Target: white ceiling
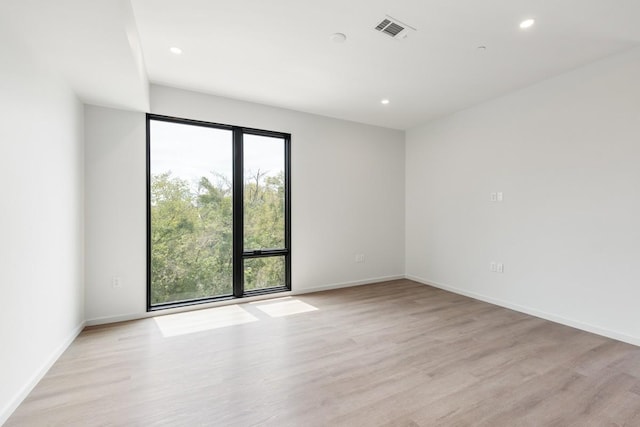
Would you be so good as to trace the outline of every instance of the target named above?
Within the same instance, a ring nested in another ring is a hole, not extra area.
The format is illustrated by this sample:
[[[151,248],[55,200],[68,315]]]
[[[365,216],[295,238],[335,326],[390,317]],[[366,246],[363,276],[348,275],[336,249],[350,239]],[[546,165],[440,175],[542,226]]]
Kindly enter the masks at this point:
[[[97,105],[145,111],[149,107],[148,82],[130,0],[0,0],[0,28],[3,34],[3,42],[8,43],[7,37],[12,37],[14,44],[24,49],[26,55],[46,69],[66,80],[84,102]]]
[[[640,44],[640,0],[325,0],[321,1],[289,0],[64,0],[3,0],[1,13],[10,12],[16,36],[24,38],[33,51],[45,56],[70,82],[83,99],[94,104],[144,109],[148,107],[147,78],[150,82],[403,130],[501,95]],[[401,42],[372,30],[386,13],[418,29]],[[523,31],[517,26],[521,20],[531,17],[537,19],[534,27]],[[336,32],[346,33],[346,43],[334,44],[329,37]],[[178,57],[168,51],[171,46],[180,46],[184,53]],[[382,98],[390,99],[390,105],[381,105]],[[488,47],[484,52],[476,48],[481,45]]]

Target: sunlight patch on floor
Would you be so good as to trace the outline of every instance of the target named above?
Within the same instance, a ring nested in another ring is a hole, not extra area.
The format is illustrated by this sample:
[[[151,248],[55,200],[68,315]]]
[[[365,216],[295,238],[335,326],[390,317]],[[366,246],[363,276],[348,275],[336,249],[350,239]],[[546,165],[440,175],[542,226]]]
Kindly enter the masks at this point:
[[[260,320],[237,305],[226,306],[155,317],[154,319],[163,336],[170,337],[209,330],[230,326],[244,324]]]
[[[286,299],[286,300],[261,304],[256,304],[255,307],[271,317],[282,317],[290,315],[314,311],[318,310],[317,308],[309,304],[296,299]]]

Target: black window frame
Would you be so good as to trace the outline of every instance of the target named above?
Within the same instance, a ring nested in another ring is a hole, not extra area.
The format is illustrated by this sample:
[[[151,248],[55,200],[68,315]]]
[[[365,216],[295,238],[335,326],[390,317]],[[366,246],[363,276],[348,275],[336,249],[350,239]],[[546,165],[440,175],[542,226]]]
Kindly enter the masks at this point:
[[[147,113],[146,122],[146,208],[147,296],[146,300],[147,312],[235,299],[267,294],[291,291],[291,188],[290,184],[291,170],[291,134],[284,132],[273,131],[240,126]],[[156,304],[151,304],[151,283],[152,279],[151,264],[151,136],[150,129],[151,121],[159,121],[233,131],[233,159],[232,171],[233,183],[233,227],[233,295],[227,295],[201,298]],[[261,249],[249,251],[244,251],[244,176],[243,157],[244,135],[255,135],[283,139],[284,143],[285,215],[285,247],[276,249]],[[244,260],[250,258],[285,256],[285,285],[244,291]]]

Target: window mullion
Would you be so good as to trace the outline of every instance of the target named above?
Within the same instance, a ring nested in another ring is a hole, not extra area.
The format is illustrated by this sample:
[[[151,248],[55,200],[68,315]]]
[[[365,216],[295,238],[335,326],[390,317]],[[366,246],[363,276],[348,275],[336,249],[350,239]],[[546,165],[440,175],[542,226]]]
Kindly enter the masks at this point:
[[[244,203],[243,199],[244,185],[243,154],[243,131],[239,128],[234,128],[233,133],[233,238],[233,289],[235,297],[241,297],[244,292],[244,264],[243,260],[244,242]]]

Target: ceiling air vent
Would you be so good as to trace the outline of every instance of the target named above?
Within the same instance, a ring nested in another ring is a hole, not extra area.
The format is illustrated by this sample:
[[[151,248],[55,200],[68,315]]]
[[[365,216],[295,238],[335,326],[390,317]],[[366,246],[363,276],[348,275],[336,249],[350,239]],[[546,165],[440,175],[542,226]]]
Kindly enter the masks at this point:
[[[406,38],[409,32],[416,31],[416,29],[408,25],[403,23],[398,20],[386,15],[384,19],[379,22],[375,28],[375,30],[385,34],[393,38],[398,39],[402,39]]]

